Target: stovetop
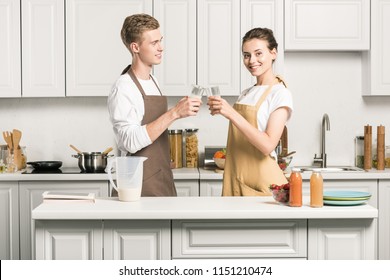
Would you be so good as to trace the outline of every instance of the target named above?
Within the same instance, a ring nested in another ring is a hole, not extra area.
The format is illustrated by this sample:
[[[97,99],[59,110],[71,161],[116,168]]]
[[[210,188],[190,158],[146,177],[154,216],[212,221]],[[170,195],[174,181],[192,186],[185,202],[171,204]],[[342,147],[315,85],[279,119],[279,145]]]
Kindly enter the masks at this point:
[[[86,172],[81,171],[80,168],[76,167],[61,167],[63,168],[52,170],[45,170],[29,169],[25,170],[27,171],[22,172],[22,174],[87,174]],[[95,174],[93,173],[88,173],[88,174]],[[100,173],[95,173],[97,174],[102,174]]]

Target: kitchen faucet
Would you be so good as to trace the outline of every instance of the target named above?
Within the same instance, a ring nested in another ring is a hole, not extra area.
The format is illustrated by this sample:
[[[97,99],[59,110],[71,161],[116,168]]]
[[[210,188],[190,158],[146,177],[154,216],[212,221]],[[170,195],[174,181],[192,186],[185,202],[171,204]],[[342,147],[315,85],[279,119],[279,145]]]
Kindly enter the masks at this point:
[[[321,168],[326,168],[327,166],[326,144],[325,130],[329,131],[330,129],[330,125],[329,116],[325,113],[323,116],[322,121],[321,140],[321,156],[317,158],[317,154],[315,154],[314,161],[315,164],[318,163],[320,164]]]

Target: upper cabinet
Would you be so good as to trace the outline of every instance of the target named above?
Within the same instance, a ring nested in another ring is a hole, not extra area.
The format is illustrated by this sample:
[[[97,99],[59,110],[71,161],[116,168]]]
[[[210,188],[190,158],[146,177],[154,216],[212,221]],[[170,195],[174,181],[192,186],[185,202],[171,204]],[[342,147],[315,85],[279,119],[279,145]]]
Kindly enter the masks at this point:
[[[154,73],[164,94],[172,96],[183,96],[191,93],[192,85],[197,83],[197,75],[196,71],[197,59],[197,51],[196,47],[197,29],[196,25],[197,21],[196,16],[196,1],[190,0],[162,0],[154,2],[154,16],[158,19],[163,37],[163,45],[164,49],[162,63],[154,68]]]
[[[277,0],[241,0],[241,26],[240,37],[242,38],[246,32],[255,27],[265,27],[273,30],[274,35],[278,45],[278,54],[273,66],[274,68],[274,74],[283,75],[284,55],[284,29],[283,22],[284,24],[283,1]],[[241,90],[248,88],[256,83],[256,79],[250,74],[242,62],[241,61]],[[240,60],[242,61],[242,55]]]
[[[21,59],[20,54],[21,50],[20,43],[20,1],[10,0],[0,0],[0,97],[21,97]]]
[[[23,0],[22,3],[22,97],[56,97],[65,96],[65,63],[64,0]]]
[[[316,50],[368,50],[370,47],[370,0],[285,0],[285,51]]]
[[[363,88],[363,95],[370,96],[390,96],[390,54],[388,50],[390,49],[390,0],[376,0],[371,2],[371,48],[370,52],[365,52],[363,58],[362,74]]]
[[[121,41],[120,32],[125,18],[129,15],[142,12],[152,14],[152,0],[117,0],[113,1],[103,0],[66,0],[66,88],[67,96],[107,96],[113,84],[127,65],[131,63],[131,55]]]

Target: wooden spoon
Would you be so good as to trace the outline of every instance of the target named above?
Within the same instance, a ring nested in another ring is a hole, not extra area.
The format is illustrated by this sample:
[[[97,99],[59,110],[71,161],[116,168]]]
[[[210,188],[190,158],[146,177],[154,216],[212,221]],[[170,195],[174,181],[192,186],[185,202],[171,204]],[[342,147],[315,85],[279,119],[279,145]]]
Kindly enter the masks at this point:
[[[70,143],[70,147],[74,150],[79,154],[83,154],[82,153],[81,151],[71,144]]]
[[[103,154],[107,154],[113,150],[113,149],[114,148],[111,147],[107,148],[104,152],[103,150]]]
[[[13,147],[12,133],[7,131],[4,131],[3,133],[3,137],[8,146],[9,149],[12,153]]]
[[[22,135],[21,131],[16,129],[13,129],[12,136],[14,149],[20,149],[20,146],[19,145]]]

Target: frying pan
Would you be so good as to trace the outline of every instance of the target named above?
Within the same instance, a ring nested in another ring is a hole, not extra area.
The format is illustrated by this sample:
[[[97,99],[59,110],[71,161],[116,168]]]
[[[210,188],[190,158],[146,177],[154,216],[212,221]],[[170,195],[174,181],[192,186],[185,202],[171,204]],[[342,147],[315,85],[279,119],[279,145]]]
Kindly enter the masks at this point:
[[[62,161],[36,161],[32,162],[27,162],[27,164],[31,165],[34,169],[39,170],[54,170],[59,169],[62,165]]]

